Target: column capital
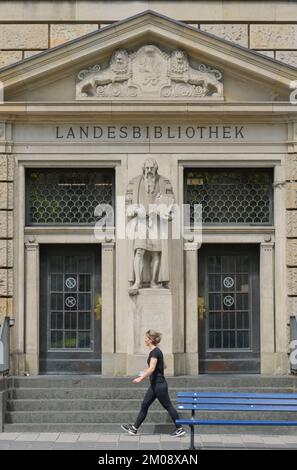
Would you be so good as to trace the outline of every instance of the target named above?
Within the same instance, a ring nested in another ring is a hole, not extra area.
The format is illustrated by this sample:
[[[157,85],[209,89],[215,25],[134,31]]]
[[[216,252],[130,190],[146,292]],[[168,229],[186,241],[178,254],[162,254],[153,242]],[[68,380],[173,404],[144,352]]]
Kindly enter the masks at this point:
[[[105,241],[101,243],[102,247],[102,250],[107,251],[113,251],[115,247],[115,241],[113,239],[105,237]]]
[[[199,243],[195,242],[185,242],[184,245],[184,251],[197,251],[199,247]]]
[[[2,121],[0,123],[0,152],[2,153],[6,153],[10,154],[12,151],[12,147],[11,143],[12,137],[12,124],[8,122]],[[0,86],[0,101],[1,99],[1,84]]]
[[[261,249],[266,250],[264,251],[269,251],[273,249],[275,245],[275,243],[273,241],[267,242],[264,241],[260,243]]]
[[[38,250],[39,246],[39,243],[35,240],[33,241],[26,241],[25,244],[26,251],[34,251]]]
[[[288,153],[296,153],[297,151],[297,121],[293,121],[288,123]]]

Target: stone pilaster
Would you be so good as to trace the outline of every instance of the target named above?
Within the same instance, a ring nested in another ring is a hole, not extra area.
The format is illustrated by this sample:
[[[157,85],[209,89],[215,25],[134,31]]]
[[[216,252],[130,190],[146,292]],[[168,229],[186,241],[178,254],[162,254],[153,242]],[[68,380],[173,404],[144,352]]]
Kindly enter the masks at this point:
[[[25,278],[26,282],[25,291],[25,362],[26,372],[28,372],[32,375],[38,374],[39,368],[39,245],[32,236],[32,241],[25,242]]]
[[[287,275],[285,255],[287,248],[286,207],[286,169],[285,165],[277,165],[275,168],[274,192],[275,236],[275,245],[274,252],[275,266],[274,270],[275,282],[274,281],[275,289],[275,347],[276,355],[275,353],[274,374],[286,374],[288,371],[288,366],[287,347],[288,349],[287,324],[288,318],[286,308],[288,288],[287,283]],[[260,294],[263,295],[262,289]]]
[[[186,336],[185,340],[186,348],[186,373],[190,375],[196,375],[198,372],[198,296],[198,244],[193,242],[186,242],[184,245],[185,273],[185,316],[186,330],[185,332]]]
[[[0,325],[3,317],[7,315],[13,317],[13,301],[12,297],[13,293],[13,243],[12,239],[13,235],[12,227],[13,213],[13,172],[14,168],[13,161],[13,156],[9,154],[11,147],[11,134],[12,136],[11,124],[4,122],[0,122]],[[10,332],[14,335],[14,327]],[[11,340],[11,348],[13,343]]]
[[[114,266],[114,242],[110,240],[102,243],[102,320],[102,375],[113,375],[114,371],[114,362],[115,342],[114,338],[115,332],[114,330],[115,326],[115,302],[114,281],[115,277]]]
[[[261,351],[261,374],[272,374],[275,372],[274,367],[275,337],[274,299],[274,243],[262,243],[260,249],[260,315]]]

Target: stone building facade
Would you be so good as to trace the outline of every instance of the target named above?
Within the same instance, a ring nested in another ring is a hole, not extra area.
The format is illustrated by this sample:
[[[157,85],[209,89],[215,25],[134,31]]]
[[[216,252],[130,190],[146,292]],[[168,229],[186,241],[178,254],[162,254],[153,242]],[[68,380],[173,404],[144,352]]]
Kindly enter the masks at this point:
[[[289,101],[297,75],[297,6],[292,2],[174,2],[108,2],[66,1],[57,5],[53,2],[0,2],[0,78],[4,87],[4,101],[0,109],[0,318],[7,314],[16,318],[12,344],[13,369],[16,374],[56,372],[99,372],[114,375],[130,375],[143,368],[145,350],[141,343],[144,328],[151,327],[165,331],[164,346],[170,374],[189,374],[222,372],[287,374],[289,370],[289,322],[297,307],[297,107]],[[93,187],[113,188],[101,200],[117,205],[116,195],[125,195],[130,181],[141,174],[143,164],[149,157],[157,161],[159,174],[168,180],[178,203],[205,202],[207,219],[203,227],[203,242],[200,250],[192,232],[186,230],[182,240],[173,240],[170,246],[170,280],[166,290],[150,289],[146,286],[134,297],[128,294],[128,254],[126,240],[116,239],[117,224],[98,240],[90,224],[55,218],[54,205],[46,206],[51,189],[87,184],[93,172],[100,174]],[[85,256],[98,261],[89,265],[91,305],[80,308],[82,326],[67,326],[59,327],[58,288],[51,288],[46,280],[68,275],[62,301],[75,302],[78,297],[67,295],[85,273],[61,267],[51,271],[55,259],[66,259],[68,250],[71,258]],[[112,59],[119,48],[127,54],[130,70],[128,76],[113,78]],[[186,73],[178,78],[170,72],[170,62],[177,50],[185,53]],[[222,191],[227,185],[226,170],[234,184],[232,191],[247,191],[237,198],[242,214],[231,196]],[[71,330],[86,346],[87,330],[92,331],[90,354],[76,344],[73,351]],[[57,295],[54,308],[47,305],[48,295]],[[56,347],[47,349],[50,329]],[[196,196],[207,180],[205,198]],[[87,312],[95,312],[88,329]],[[100,355],[99,369],[91,369]],[[216,301],[226,303],[214,308]],[[148,85],[140,81],[147,76]],[[217,288],[218,276],[223,284]]]
[[[16,2],[6,1],[1,2],[0,9],[0,65],[4,66],[13,63],[107,26],[118,21],[150,9],[222,38],[289,64],[296,66],[297,62],[297,44],[296,7],[292,1],[267,1],[263,2],[249,1],[163,1],[140,1],[136,3],[119,1],[112,1],[108,3],[82,0],[73,2],[69,0],[57,3],[42,1],[35,2],[21,1]]]

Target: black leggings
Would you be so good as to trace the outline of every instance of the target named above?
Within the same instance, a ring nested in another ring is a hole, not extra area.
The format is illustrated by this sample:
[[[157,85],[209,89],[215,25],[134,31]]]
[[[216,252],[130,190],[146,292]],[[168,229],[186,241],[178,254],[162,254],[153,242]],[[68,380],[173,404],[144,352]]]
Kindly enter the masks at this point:
[[[147,391],[141,406],[141,409],[137,418],[134,425],[135,428],[139,428],[139,427],[147,416],[147,412],[150,406],[154,401],[157,397],[161,404],[168,412],[175,425],[175,419],[179,419],[179,415],[173,406],[170,400],[168,393],[168,386],[166,381],[154,384],[152,384]]]

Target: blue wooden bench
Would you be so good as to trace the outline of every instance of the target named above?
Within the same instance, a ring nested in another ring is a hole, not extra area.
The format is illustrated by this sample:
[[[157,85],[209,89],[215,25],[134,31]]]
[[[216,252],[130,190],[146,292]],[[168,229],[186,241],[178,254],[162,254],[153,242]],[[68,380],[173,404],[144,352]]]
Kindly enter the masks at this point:
[[[177,409],[182,411],[186,410],[191,411],[191,418],[188,419],[184,418],[176,420],[176,425],[189,425],[191,430],[190,449],[195,449],[194,444],[194,425],[216,425],[214,426],[228,425],[259,426],[297,426],[297,421],[263,420],[249,420],[227,419],[221,420],[215,419],[211,420],[207,419],[197,419],[195,413],[200,410],[213,411],[220,411],[269,412],[297,412],[297,394],[285,393],[255,393],[233,392],[177,392]]]

